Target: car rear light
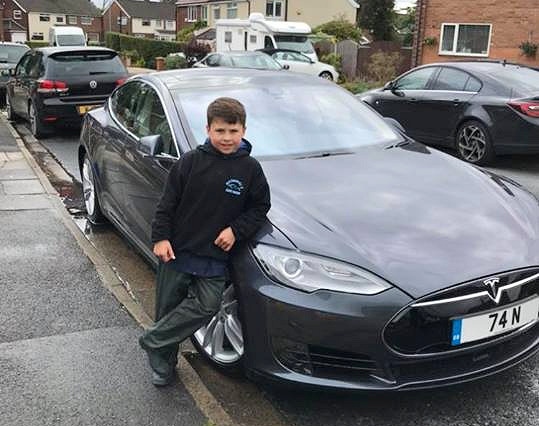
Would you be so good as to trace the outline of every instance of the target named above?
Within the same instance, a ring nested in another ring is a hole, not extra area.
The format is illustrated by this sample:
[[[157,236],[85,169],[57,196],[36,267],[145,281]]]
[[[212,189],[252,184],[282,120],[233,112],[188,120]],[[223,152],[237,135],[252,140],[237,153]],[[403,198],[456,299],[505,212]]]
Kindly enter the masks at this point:
[[[121,78],[121,79],[116,80],[116,85],[119,86],[123,84],[126,80],[125,78]]]
[[[38,93],[63,93],[69,91],[66,83],[62,81],[44,80],[38,80],[39,85],[37,89]]]
[[[539,102],[521,101],[509,102],[508,105],[517,111],[531,117],[539,117]]]

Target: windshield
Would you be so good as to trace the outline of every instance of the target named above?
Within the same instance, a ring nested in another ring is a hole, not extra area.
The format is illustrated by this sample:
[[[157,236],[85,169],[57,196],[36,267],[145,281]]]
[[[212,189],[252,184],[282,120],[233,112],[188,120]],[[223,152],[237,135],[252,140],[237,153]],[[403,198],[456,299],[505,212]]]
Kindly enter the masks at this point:
[[[17,63],[24,53],[30,49],[28,47],[23,45],[19,46],[7,45],[0,45],[0,63]]]
[[[333,85],[300,85],[281,80],[277,83],[260,86],[198,88],[192,91],[177,90],[173,94],[175,103],[179,104],[184,112],[191,130],[198,144],[202,144],[206,139],[206,110],[209,103],[220,96],[236,98],[245,105],[247,113],[247,128],[246,137],[253,145],[253,155],[257,157],[304,156],[352,151],[363,146],[392,143],[402,139],[385,121],[345,90]]]
[[[100,74],[112,74],[117,73],[126,74],[125,68],[116,53],[103,52],[81,53],[76,52],[72,53],[67,53],[57,54],[50,57],[50,73],[54,76],[84,76]]]
[[[242,55],[232,56],[231,59],[234,67],[259,69],[278,70],[282,67],[274,60],[270,57],[264,54],[259,55]]]
[[[313,46],[311,42],[307,36],[283,35],[275,35],[274,37],[278,48],[298,51],[305,54],[311,54],[315,52]]]
[[[66,34],[64,35],[56,35],[57,43],[60,46],[84,46],[85,44],[85,37],[79,34]]]

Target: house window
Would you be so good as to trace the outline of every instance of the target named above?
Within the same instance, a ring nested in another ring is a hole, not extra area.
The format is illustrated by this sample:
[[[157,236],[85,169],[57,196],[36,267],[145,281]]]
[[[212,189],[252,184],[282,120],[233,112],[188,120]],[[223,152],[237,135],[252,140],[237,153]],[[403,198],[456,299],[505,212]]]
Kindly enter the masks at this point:
[[[33,40],[44,40],[44,37],[42,32],[33,32],[31,38]]]
[[[151,26],[151,21],[147,19],[142,19],[142,26]]]
[[[224,35],[225,37],[225,43],[232,43],[232,32],[230,31],[226,31]]]
[[[490,37],[492,28],[491,24],[442,24],[440,49],[439,54],[469,56],[482,56],[487,57],[489,53]]]
[[[198,18],[198,7],[196,6],[189,6],[187,10],[187,21],[190,22],[196,22]]]
[[[267,0],[266,3],[266,16],[271,17],[281,17],[282,15],[282,1],[271,0]]]
[[[76,25],[77,23],[77,17],[75,16],[69,16],[68,19],[68,23],[71,25]]]
[[[117,17],[117,24],[122,26],[126,26],[127,24],[127,17],[123,16],[121,17]]]
[[[232,19],[237,18],[237,3],[235,2],[230,2],[232,3],[227,3],[227,17],[228,19]]]
[[[163,20],[162,20],[158,19],[160,20],[155,20],[155,27],[158,28],[162,28],[163,24]]]
[[[88,33],[88,41],[95,42],[99,42],[99,34],[97,33]]]
[[[214,20],[220,19],[221,17],[221,11],[220,6],[214,6],[213,9],[213,16]]]
[[[22,17],[22,12],[19,10],[13,10],[13,18],[17,20],[20,20]]]
[[[208,8],[206,6],[202,6],[201,9],[201,20],[203,21],[207,21],[208,19]]]
[[[64,17],[58,16],[56,18],[56,23],[64,23]]]
[[[255,35],[250,35],[249,42],[252,44],[256,44],[257,42],[257,36]]]
[[[50,15],[40,14],[39,19],[42,22],[49,22],[50,20]]]
[[[81,25],[92,25],[92,18],[88,16],[81,16]]]
[[[175,28],[175,21],[173,20],[166,20],[165,26],[166,24],[166,29],[174,30]]]

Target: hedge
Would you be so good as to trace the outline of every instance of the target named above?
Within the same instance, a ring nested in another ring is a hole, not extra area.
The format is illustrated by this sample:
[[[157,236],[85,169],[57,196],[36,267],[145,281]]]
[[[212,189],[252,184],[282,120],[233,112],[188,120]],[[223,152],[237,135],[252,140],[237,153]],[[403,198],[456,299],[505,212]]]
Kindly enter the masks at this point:
[[[49,43],[44,41],[28,41],[24,43],[29,46],[31,48],[36,48],[45,47],[49,46]]]
[[[139,57],[144,59],[145,63],[152,62],[157,57],[166,57],[169,53],[180,52],[184,52],[186,49],[186,43],[181,43],[157,40],[145,38],[140,38],[112,32],[107,32],[105,35],[105,45],[110,48],[118,52],[127,51],[136,51]]]

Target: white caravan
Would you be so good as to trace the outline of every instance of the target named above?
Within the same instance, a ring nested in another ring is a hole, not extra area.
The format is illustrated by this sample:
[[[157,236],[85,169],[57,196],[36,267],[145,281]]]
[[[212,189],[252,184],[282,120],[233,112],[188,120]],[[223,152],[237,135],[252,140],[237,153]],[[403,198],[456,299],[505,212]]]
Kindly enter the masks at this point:
[[[314,61],[318,60],[316,53],[312,44],[308,37],[311,33],[311,29],[309,25],[303,22],[280,21],[266,20],[261,13],[252,13],[248,19],[220,19],[216,21],[216,52],[237,51],[252,51],[260,49],[288,49],[298,51],[309,57]]]
[[[74,26],[52,26],[49,31],[49,46],[86,46],[86,37],[82,28]]]

